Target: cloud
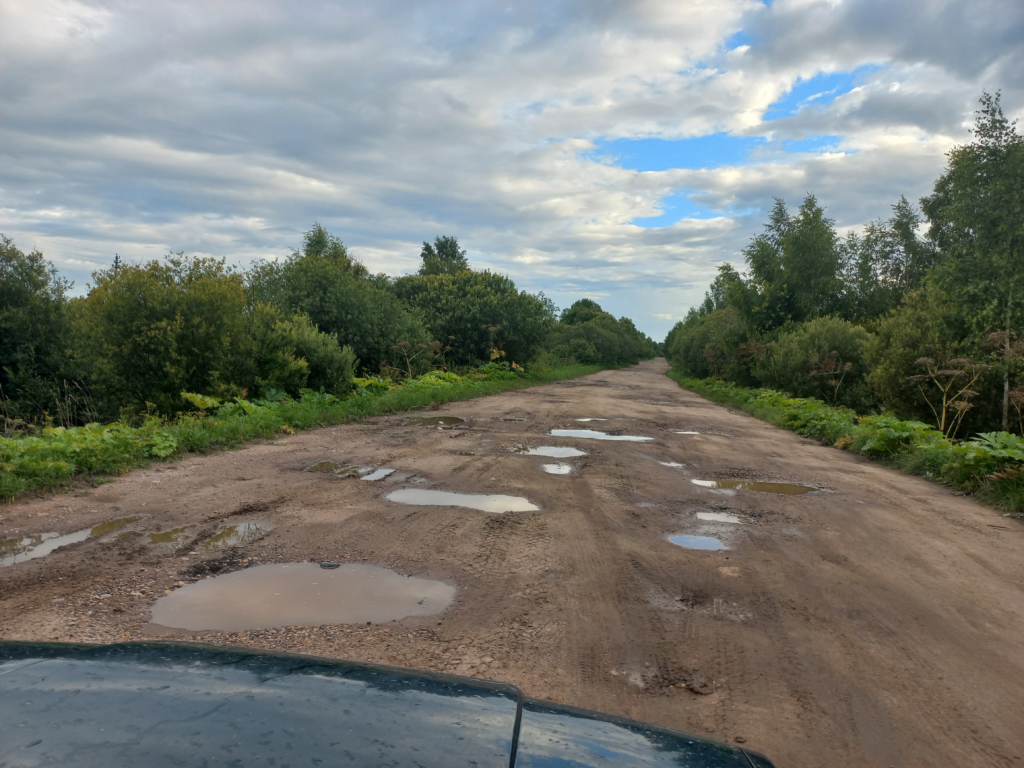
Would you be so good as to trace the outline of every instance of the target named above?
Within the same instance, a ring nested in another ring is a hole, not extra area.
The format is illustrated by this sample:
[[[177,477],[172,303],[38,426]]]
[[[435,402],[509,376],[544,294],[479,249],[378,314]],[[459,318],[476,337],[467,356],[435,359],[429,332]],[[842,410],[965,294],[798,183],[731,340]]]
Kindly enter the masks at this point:
[[[442,233],[457,235],[474,265],[509,273],[523,289],[544,290],[563,306],[587,294],[658,338],[702,295],[719,262],[736,262],[776,195],[795,203],[812,190],[841,226],[855,226],[885,214],[901,193],[912,199],[928,192],[951,145],[965,139],[980,90],[1002,88],[1005,109],[1022,114],[1024,13],[1015,3],[850,0],[844,3],[746,0],[516,3],[388,1],[375,4],[222,0],[218,3],[128,4],[120,0],[1,2],[5,23],[0,32],[0,67],[19,76],[0,80],[0,227],[19,232],[19,244],[50,237],[54,261],[82,286],[103,252],[141,260],[180,250],[242,262],[286,255],[315,220],[337,233],[373,272],[403,273],[416,269],[420,243]],[[633,171],[597,148],[610,141],[651,137],[672,141],[715,134],[761,140],[743,158],[654,171]],[[683,194],[704,211],[699,218],[642,220],[662,214],[662,200]],[[781,114],[765,113],[803,82],[809,91]]]

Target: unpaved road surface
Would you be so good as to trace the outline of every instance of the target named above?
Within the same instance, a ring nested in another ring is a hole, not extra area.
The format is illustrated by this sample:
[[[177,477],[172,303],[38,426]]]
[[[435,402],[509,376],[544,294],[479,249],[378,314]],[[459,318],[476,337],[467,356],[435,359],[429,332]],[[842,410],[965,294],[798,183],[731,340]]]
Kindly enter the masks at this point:
[[[927,482],[900,474],[709,403],[667,379],[663,360],[571,381],[446,406],[435,414],[466,419],[452,430],[407,425],[408,413],[299,435],[229,453],[155,465],[98,488],[0,507],[0,536],[72,531],[131,514],[144,516],[121,537],[95,537],[32,561],[0,568],[0,638],[110,642],[159,636],[312,653],[510,681],[530,695],[631,717],[752,747],[786,766],[1004,766],[1024,763],[1024,525]],[[171,632],[149,624],[152,601],[212,572],[311,559],[372,564],[457,585],[457,599],[444,613],[374,625],[339,625],[229,633]],[[456,507],[405,506],[383,498],[392,490],[409,487],[527,497],[540,511],[497,515]],[[203,549],[201,540],[230,520],[261,520],[277,527],[261,540],[221,552]],[[800,496],[701,488],[690,479],[744,479],[798,483],[820,489]],[[546,474],[541,465],[557,461],[513,452],[517,446],[575,446],[588,452],[567,476]],[[319,460],[398,470],[384,481],[367,482],[303,470]],[[654,438],[645,444],[550,437],[549,430],[590,428]],[[689,550],[667,541],[678,533],[718,537],[729,548],[718,551]],[[179,543],[149,544],[149,533],[193,524]],[[729,512],[746,521],[739,525],[697,519],[697,512]]]

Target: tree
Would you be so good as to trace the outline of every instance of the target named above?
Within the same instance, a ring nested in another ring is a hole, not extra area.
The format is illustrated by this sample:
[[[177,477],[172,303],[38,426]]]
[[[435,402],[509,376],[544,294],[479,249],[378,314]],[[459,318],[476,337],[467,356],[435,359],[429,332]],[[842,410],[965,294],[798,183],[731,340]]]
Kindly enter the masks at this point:
[[[9,238],[0,235],[0,400],[7,415],[29,420],[57,412],[69,386],[77,390],[77,378],[70,353],[70,328],[66,293],[73,286],[65,279],[60,277],[55,266],[36,250],[26,254],[19,250]]]
[[[938,276],[949,293],[962,303],[971,318],[975,337],[983,338],[996,329],[1002,330],[1007,348],[1022,319],[1021,293],[1024,281],[1024,141],[1001,111],[999,91],[993,96],[983,91],[973,131],[974,142],[953,148],[947,155],[947,168],[936,182],[932,196],[921,199],[922,207],[930,223],[929,235],[945,254]],[[1003,365],[1002,426],[1007,429],[1008,420],[1011,365]]]
[[[592,300],[584,298],[576,301],[568,308],[562,311],[560,322],[565,325],[576,325],[584,323],[606,314],[599,304]]]
[[[435,275],[454,275],[469,268],[465,250],[460,249],[457,238],[449,236],[437,236],[433,245],[424,240],[421,252],[422,262],[418,274],[422,276]]]

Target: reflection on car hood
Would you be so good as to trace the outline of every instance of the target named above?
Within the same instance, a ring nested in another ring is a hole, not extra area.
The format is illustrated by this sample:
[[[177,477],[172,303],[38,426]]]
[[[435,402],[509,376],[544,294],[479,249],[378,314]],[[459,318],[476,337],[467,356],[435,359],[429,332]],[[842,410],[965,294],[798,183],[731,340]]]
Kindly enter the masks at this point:
[[[765,757],[732,746],[612,716],[525,699],[515,686],[418,671],[323,658],[189,644],[133,643],[105,646],[0,642],[0,751],[5,766],[222,766],[507,766],[522,768],[585,766],[713,766],[717,768],[771,768]]]

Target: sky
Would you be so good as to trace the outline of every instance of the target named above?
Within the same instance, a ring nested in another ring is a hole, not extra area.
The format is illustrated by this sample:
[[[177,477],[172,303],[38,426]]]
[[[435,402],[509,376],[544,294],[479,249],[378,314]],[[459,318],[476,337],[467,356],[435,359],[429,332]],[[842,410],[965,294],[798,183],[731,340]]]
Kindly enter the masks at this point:
[[[546,0],[511,2],[379,0],[375,3],[247,0],[153,3],[124,0],[0,0],[0,230],[24,250],[39,248],[84,294],[94,272],[114,261],[144,262],[182,251],[245,266],[260,258],[286,258],[316,221],[335,234],[372,273],[407,274],[418,269],[421,243],[443,234],[457,236],[473,267],[508,274],[524,291],[542,291],[563,308],[587,296],[658,340],[697,303],[723,261],[743,268],[742,249],[761,230],[776,196],[795,208],[813,192],[842,233],[887,215],[902,194],[913,202],[930,192],[951,147],[968,142],[980,93],[1001,90],[1004,113],[1024,118],[1024,4],[1018,0]]]

